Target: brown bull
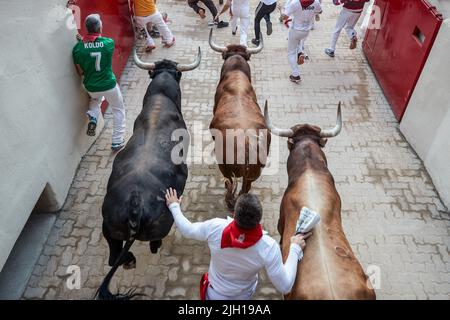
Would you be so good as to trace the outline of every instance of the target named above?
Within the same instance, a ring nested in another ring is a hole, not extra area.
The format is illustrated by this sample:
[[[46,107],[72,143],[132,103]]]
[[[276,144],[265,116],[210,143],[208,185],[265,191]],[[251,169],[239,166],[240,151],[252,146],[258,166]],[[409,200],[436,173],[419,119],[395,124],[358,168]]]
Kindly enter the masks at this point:
[[[296,280],[291,293],[286,296],[287,299],[375,299],[375,293],[362,267],[356,258],[344,233],[341,220],[341,199],[335,187],[333,176],[328,169],[326,156],[322,150],[329,138],[337,136],[342,128],[341,107],[339,102],[337,124],[333,130],[322,130],[318,127],[306,124],[297,125],[289,129],[280,129],[273,126],[270,120],[266,102],[265,111],[265,116],[267,124],[272,133],[279,136],[288,138],[288,147],[290,152],[287,164],[288,178],[288,185],[282,200],[278,225],[278,230],[282,238],[282,254],[285,262],[289,253],[290,239],[296,232],[296,223],[303,206],[309,208],[320,214],[321,221],[314,229],[312,236],[308,239],[303,258],[298,267]]]
[[[228,208],[233,211],[237,184],[236,178],[242,177],[242,187],[240,194],[249,192],[251,185],[260,175],[265,165],[270,145],[270,134],[267,128],[264,117],[257,102],[256,95],[251,83],[251,73],[248,61],[251,55],[258,53],[263,49],[262,37],[259,47],[250,49],[240,45],[230,45],[223,47],[216,45],[212,40],[212,29],[210,30],[209,43],[212,49],[221,53],[224,61],[221,71],[221,75],[215,96],[214,115],[210,127],[211,132],[215,141],[215,151],[220,170],[225,178],[225,186],[227,190],[225,200]]]

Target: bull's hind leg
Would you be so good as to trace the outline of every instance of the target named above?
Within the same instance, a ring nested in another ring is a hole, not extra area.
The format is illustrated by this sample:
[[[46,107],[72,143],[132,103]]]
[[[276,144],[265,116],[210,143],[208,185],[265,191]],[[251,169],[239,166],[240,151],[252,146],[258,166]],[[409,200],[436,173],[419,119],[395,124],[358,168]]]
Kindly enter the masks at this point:
[[[136,266],[136,259],[133,253],[131,252],[127,252],[123,261],[123,268],[127,270],[130,269],[134,269]]]
[[[226,187],[225,202],[227,207],[229,211],[234,211],[235,204],[236,200],[235,193],[236,193],[237,185],[236,181],[233,181],[233,178],[229,177],[225,177],[225,189]]]
[[[242,187],[240,192],[239,195],[241,195],[249,192],[251,188],[251,183],[252,185],[253,180],[249,180],[244,177],[243,180]]]
[[[112,238],[106,226],[103,223],[102,230],[103,234],[108,244],[110,252],[109,258],[108,262],[109,266],[113,266],[118,258],[123,247],[123,240],[117,240]],[[135,268],[136,264],[136,259],[132,252],[127,252],[120,262],[120,265],[123,265],[124,269],[130,269]]]
[[[156,240],[154,241],[150,241],[150,249],[151,253],[156,254],[158,250],[161,246],[162,244],[162,240]]]

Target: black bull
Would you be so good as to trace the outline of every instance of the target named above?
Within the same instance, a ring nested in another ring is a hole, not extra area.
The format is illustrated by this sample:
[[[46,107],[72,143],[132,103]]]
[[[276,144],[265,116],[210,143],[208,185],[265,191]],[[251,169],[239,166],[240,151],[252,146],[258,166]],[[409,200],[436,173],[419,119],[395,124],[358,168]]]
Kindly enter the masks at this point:
[[[162,239],[168,234],[173,224],[173,218],[164,201],[165,190],[170,187],[175,188],[180,196],[183,192],[188,174],[186,162],[181,160],[185,159],[189,142],[187,137],[182,142],[183,148],[179,149],[180,141],[173,141],[172,134],[178,130],[187,130],[181,110],[181,92],[179,83],[183,71],[193,70],[199,65],[201,58],[200,47],[196,61],[189,65],[182,65],[166,60],[154,63],[145,63],[140,61],[134,48],[133,53],[135,62],[139,68],[148,70],[152,79],[144,98],[142,111],[134,122],[133,134],[124,149],[116,156],[108,183],[102,209],[103,223],[102,228],[103,234],[108,243],[110,251],[109,263],[112,267],[95,295],[100,299],[129,299],[136,295],[133,290],[123,294],[112,294],[109,290],[109,284],[117,268],[122,265],[126,268],[134,268],[137,260],[129,250],[135,240],[150,241],[151,252],[155,254],[162,243]],[[172,157],[173,150],[180,150],[176,162]]]

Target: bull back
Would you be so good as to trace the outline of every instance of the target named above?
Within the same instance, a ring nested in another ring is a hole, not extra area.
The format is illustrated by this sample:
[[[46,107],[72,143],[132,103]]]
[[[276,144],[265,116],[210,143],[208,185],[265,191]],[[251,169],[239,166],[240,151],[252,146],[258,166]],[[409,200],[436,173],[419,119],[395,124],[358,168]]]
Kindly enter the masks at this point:
[[[179,84],[175,76],[166,71],[156,74],[145,95],[142,109],[135,121],[133,134],[124,149],[116,156],[109,181],[105,198],[103,212],[104,220],[116,238],[124,240],[128,239],[127,216],[123,209],[127,204],[130,191],[141,192],[143,199],[143,210],[140,223],[140,227],[136,235],[136,239],[146,241],[161,239],[167,235],[173,223],[173,218],[164,201],[164,193],[167,188],[173,186],[181,195],[184,189],[187,178],[187,166],[185,162],[179,163],[174,163],[172,157],[172,150],[180,143],[172,140],[172,133],[178,129],[187,130],[181,111],[181,101]]]
[[[283,259],[286,260],[289,253],[290,239],[295,233],[297,219],[302,208],[307,207],[319,213],[322,221],[314,228],[312,236],[308,239],[303,258],[298,267],[296,279],[291,293],[286,296],[287,299],[375,299],[375,294],[361,265],[356,258],[344,233],[341,220],[341,199],[335,187],[333,178],[326,165],[326,158],[316,142],[308,145],[309,150],[305,152],[305,145],[301,146],[296,150],[291,151],[288,161],[288,173],[290,183],[283,197],[280,211],[279,230],[282,237],[282,247]],[[304,154],[309,154],[309,158],[304,158]]]

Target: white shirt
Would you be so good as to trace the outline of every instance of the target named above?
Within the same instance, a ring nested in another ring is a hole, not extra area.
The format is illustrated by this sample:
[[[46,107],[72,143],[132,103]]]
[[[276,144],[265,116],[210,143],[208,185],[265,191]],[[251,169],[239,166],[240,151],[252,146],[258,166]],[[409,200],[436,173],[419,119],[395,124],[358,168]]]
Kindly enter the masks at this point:
[[[266,5],[270,6],[271,5],[277,2],[277,0],[259,0]]]
[[[259,271],[264,267],[273,285],[282,293],[286,294],[290,292],[295,281],[297,270],[298,261],[302,251],[301,247],[296,244],[291,244],[289,254],[285,264],[283,266],[281,251],[277,242],[269,236],[264,234],[260,240],[252,246],[245,249],[237,248],[221,248],[221,241],[223,230],[231,221],[224,219],[216,218],[202,222],[191,223],[182,213],[178,203],[172,203],[169,208],[173,215],[176,226],[184,237],[208,242],[211,253],[211,260],[208,275],[210,283],[215,292],[231,299],[235,297],[246,297],[250,299],[256,289]]]
[[[301,31],[310,31],[312,28],[314,23],[315,15],[321,13],[322,9],[320,4],[318,0],[317,0],[311,5],[304,9],[302,7],[299,0],[288,0],[287,4],[286,2],[284,13],[293,19],[291,26],[293,29]]]

